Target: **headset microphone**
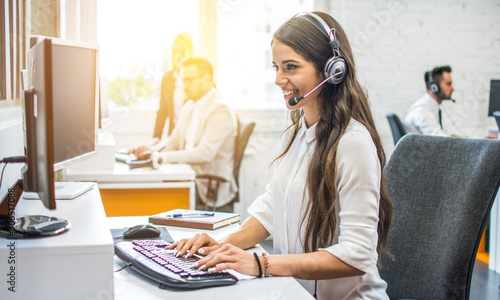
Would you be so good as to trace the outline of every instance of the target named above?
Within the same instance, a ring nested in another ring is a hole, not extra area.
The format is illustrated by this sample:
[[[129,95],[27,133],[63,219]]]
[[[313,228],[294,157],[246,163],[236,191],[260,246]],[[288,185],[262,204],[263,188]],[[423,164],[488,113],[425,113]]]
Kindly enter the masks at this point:
[[[340,71],[332,75],[324,80],[312,90],[310,92],[303,96],[297,97],[293,97],[288,100],[288,102],[290,106],[294,106],[298,104],[301,100],[308,96],[312,93],[318,88],[332,78],[342,76],[342,74],[343,70],[340,70]]]

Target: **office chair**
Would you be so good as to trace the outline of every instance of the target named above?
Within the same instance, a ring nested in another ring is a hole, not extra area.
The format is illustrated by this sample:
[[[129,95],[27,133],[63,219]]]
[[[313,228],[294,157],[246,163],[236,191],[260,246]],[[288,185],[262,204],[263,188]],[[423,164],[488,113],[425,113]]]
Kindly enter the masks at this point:
[[[387,116],[393,137],[394,143],[396,145],[400,138],[403,137],[406,133],[406,131],[400,119],[397,115],[393,113],[388,113]]]
[[[387,293],[391,299],[469,299],[471,279],[477,251],[484,228],[500,182],[500,141],[487,139],[470,139],[412,134],[408,134],[398,142],[384,170],[389,192],[395,207],[395,217],[390,230],[388,240],[389,248],[394,256],[394,260],[383,254],[380,275],[388,284]]]
[[[233,199],[231,199],[230,204],[234,204],[234,202],[239,202],[239,173],[241,164],[244,154],[245,149],[255,126],[255,122],[243,119],[237,119],[237,135],[235,139],[234,164],[233,171],[233,175],[235,179],[238,189],[238,191]],[[196,175],[196,179],[207,179],[209,180],[208,184],[209,188],[206,195],[208,199],[210,199],[215,202],[218,196],[218,190],[220,183],[228,181],[218,176],[207,174]]]

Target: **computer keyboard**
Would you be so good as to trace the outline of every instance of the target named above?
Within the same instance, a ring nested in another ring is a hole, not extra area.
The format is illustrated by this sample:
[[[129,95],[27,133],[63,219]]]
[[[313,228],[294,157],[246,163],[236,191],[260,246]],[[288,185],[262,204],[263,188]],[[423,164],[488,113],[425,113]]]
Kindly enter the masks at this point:
[[[124,153],[119,152],[114,154],[116,163],[117,162],[126,163],[129,161],[137,160],[137,157],[134,156],[136,155]]]
[[[115,253],[123,262],[130,263],[132,268],[143,275],[159,283],[162,288],[168,287],[170,288],[195,289],[218,286],[231,285],[236,283],[238,279],[229,273],[224,271],[215,273],[209,273],[205,271],[199,271],[190,267],[201,257],[195,256],[189,258],[179,257],[175,257],[176,250],[165,249],[169,244],[162,240],[134,240],[115,243]]]
[[[152,153],[149,152],[145,153],[139,158],[132,154],[120,153],[115,153],[115,161],[117,162],[124,163],[128,165],[130,169],[140,168],[147,167],[152,167],[153,165],[152,161],[150,158],[151,154]]]

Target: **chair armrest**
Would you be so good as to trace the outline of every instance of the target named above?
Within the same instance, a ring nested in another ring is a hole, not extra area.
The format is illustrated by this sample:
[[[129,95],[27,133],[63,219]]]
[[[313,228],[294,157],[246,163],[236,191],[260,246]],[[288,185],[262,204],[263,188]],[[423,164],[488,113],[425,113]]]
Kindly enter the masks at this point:
[[[205,197],[210,200],[214,203],[217,201],[218,197],[218,192],[220,183],[225,182],[227,182],[227,180],[221,177],[215,175],[205,174],[201,174],[196,176],[196,179],[204,179],[208,180],[207,189]]]
[[[215,175],[205,174],[199,174],[201,175],[196,175],[196,179],[202,179],[215,180],[219,182],[227,182],[227,180],[221,177]]]

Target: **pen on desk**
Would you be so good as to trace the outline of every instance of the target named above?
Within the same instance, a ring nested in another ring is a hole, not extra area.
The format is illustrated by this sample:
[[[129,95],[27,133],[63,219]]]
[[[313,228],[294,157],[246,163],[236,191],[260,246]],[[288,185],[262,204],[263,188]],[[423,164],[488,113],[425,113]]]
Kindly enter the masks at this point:
[[[186,217],[201,217],[214,216],[214,213],[189,213],[185,214],[174,214],[166,215],[167,218]]]

